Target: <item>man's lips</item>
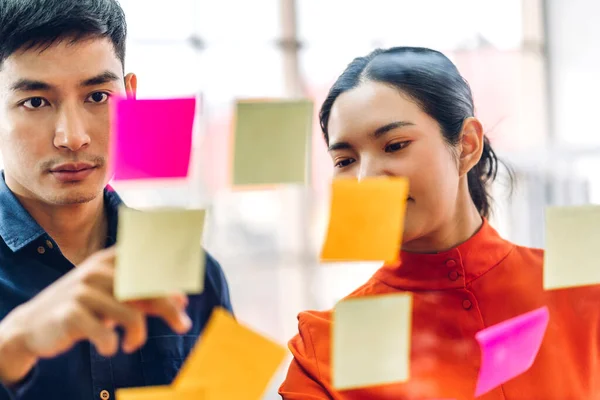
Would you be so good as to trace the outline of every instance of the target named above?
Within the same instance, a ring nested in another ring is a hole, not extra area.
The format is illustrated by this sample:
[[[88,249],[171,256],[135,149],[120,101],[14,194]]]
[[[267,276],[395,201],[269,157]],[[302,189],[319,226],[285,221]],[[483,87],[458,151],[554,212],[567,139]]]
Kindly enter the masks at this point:
[[[69,173],[69,172],[73,173],[95,168],[95,166],[91,164],[85,163],[70,163],[66,164],[62,164],[51,169],[50,172],[53,173]]]
[[[65,183],[72,183],[81,182],[91,175],[95,171],[97,167],[95,165],[86,163],[70,163],[66,164],[62,164],[51,169],[50,173],[54,178],[60,182]]]

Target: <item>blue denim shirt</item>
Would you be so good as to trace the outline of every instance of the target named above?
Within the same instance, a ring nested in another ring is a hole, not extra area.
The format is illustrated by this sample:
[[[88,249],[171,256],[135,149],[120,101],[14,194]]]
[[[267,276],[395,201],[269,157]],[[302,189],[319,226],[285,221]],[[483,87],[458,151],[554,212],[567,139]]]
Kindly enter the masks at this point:
[[[55,358],[40,361],[26,379],[16,387],[9,389],[0,386],[0,400],[10,399],[31,400],[104,399],[108,393],[110,399],[115,399],[115,388],[170,384],[201,333],[213,309],[218,305],[232,312],[226,279],[218,262],[207,254],[206,259],[205,286],[203,294],[189,296],[188,312],[193,322],[191,330],[185,335],[177,335],[159,318],[148,318],[148,340],[141,349],[131,354],[120,352],[111,358],[102,357],[88,341],[80,342],[69,351]],[[33,298],[36,294],[74,268],[71,262],[64,257],[57,245],[22,206],[7,186],[2,173],[0,187],[0,319],[4,318],[11,310]],[[118,208],[122,201],[114,191],[104,190],[104,198],[109,221],[109,236],[107,240],[107,247],[115,244],[118,218]]]

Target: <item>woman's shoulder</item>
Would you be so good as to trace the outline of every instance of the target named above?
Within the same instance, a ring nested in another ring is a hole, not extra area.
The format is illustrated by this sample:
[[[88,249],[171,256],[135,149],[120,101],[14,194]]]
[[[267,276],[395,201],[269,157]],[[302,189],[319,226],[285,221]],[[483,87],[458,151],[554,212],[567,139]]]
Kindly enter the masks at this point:
[[[537,268],[543,268],[544,260],[544,250],[540,248],[530,247],[518,245],[515,245],[513,252],[510,253],[510,259],[517,263]]]

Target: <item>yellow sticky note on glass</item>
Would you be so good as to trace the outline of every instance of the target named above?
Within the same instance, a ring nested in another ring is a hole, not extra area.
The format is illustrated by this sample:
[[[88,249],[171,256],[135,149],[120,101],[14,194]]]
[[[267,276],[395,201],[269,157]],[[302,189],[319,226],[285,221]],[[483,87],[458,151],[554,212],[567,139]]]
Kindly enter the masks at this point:
[[[337,304],[334,311],[332,332],[332,383],[337,390],[344,390],[407,381],[409,378],[412,306],[412,295],[407,293],[373,296],[344,300]]]
[[[359,181],[351,179],[336,179],[332,182],[331,203],[331,209],[327,234],[321,254],[321,261],[393,261],[398,259],[401,246],[408,190],[408,179],[400,177],[372,178]]]
[[[152,386],[150,387],[131,388],[123,389],[118,389],[116,392],[116,399],[119,400],[200,400],[209,399],[205,394],[204,390],[200,388],[175,390],[172,386]]]
[[[286,356],[287,352],[284,347],[239,324],[223,308],[217,308],[213,312],[201,338],[186,360],[173,384],[176,390],[197,387],[208,387],[212,393],[218,394],[217,398],[221,400],[238,399],[254,399],[259,400],[263,395],[271,379]]]
[[[579,286],[600,284],[600,271],[596,249],[600,243],[600,206],[580,206],[576,207],[549,207],[546,212],[546,231],[544,261],[543,286],[545,290],[565,288]]]
[[[122,207],[119,212],[119,219],[117,243],[117,255],[115,277],[115,296],[121,300],[126,300],[157,297],[179,292],[190,293],[201,293],[204,286],[204,254],[201,244],[205,215],[205,210],[167,209],[140,211]]]
[[[233,171],[233,185],[244,185],[302,184],[306,182],[308,174],[309,153],[313,119],[313,103],[307,99],[298,101],[239,101],[236,106],[236,124],[234,144]]]

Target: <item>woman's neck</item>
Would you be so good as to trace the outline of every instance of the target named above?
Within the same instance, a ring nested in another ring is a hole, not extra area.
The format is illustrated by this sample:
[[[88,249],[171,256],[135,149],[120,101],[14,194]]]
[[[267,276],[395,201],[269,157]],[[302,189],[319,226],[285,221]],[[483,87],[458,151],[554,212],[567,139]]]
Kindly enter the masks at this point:
[[[461,196],[462,198],[457,203],[454,213],[445,221],[433,230],[419,238],[403,244],[402,249],[404,251],[418,253],[439,253],[453,248],[470,239],[482,226],[483,220],[480,214],[467,191],[466,196]]]

